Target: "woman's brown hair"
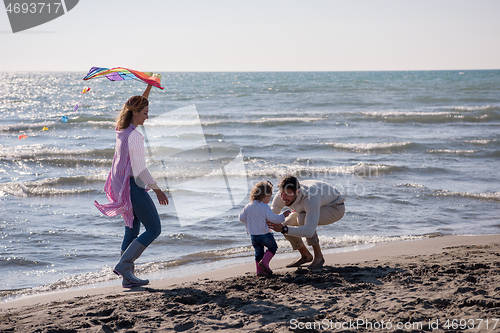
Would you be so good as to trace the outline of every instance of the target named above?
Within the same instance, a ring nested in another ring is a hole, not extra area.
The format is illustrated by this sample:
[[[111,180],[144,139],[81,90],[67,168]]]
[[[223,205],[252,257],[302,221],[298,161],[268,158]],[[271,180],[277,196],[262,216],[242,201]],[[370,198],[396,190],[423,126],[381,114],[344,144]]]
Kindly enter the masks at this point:
[[[117,118],[116,126],[118,130],[122,130],[130,126],[131,120],[132,122],[133,112],[138,112],[142,111],[145,107],[149,105],[148,99],[142,96],[133,96],[125,103],[120,113]]]
[[[250,193],[250,201],[256,201],[254,200],[262,201],[262,199],[268,195],[271,195],[273,190],[273,186],[271,182],[267,181],[263,181],[256,184],[253,188]]]

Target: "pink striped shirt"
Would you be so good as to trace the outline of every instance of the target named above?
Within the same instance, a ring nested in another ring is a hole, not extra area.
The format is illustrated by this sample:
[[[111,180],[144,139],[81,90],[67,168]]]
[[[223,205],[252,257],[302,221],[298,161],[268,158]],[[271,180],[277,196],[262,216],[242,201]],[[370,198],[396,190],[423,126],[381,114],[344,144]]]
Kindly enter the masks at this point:
[[[153,178],[146,168],[144,149],[144,137],[137,131],[135,126],[132,124],[124,130],[116,130],[116,145],[114,158],[110,172],[104,186],[104,190],[110,203],[101,205],[96,200],[94,204],[105,216],[111,216],[122,215],[126,226],[132,228],[134,217],[130,194],[130,176],[138,175],[145,184],[156,184]]]
[[[145,156],[144,142],[144,138],[142,134],[136,130],[131,132],[128,140],[129,152],[131,161],[132,169],[132,175],[136,177],[140,177],[144,184],[156,184],[156,182],[146,167]]]

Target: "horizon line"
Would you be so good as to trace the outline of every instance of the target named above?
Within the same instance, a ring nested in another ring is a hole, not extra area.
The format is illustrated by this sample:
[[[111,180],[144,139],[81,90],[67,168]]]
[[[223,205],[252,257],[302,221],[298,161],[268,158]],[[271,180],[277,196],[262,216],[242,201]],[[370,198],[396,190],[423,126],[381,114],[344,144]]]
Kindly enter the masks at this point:
[[[500,70],[500,68],[491,68],[487,69],[417,69],[395,70],[274,70],[230,70],[226,71],[222,70],[173,70],[166,71],[164,70],[158,70],[155,72],[176,73],[304,73],[337,72],[337,73],[344,72],[427,72],[450,71],[496,71]],[[84,72],[86,71],[74,70],[70,70],[59,69],[55,70],[0,70],[0,73],[11,72]]]

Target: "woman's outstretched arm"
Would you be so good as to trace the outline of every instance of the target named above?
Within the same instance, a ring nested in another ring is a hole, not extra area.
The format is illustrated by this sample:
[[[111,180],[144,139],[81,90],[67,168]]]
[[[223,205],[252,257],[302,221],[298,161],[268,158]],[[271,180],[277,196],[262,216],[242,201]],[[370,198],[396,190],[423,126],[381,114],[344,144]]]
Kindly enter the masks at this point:
[[[143,97],[147,99],[149,98],[149,94],[151,90],[152,86],[153,85],[148,84],[147,88],[145,90],[142,95]]]

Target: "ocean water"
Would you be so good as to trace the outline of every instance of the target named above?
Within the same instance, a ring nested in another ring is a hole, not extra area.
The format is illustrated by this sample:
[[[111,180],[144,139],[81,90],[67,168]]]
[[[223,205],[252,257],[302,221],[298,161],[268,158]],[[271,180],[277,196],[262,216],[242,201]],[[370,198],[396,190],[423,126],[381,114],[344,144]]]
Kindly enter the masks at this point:
[[[152,125],[148,133],[148,140],[171,152],[162,155],[163,160],[172,161],[188,149],[181,145],[201,140],[211,147],[224,144],[232,161],[238,155],[243,168],[227,170],[229,177],[236,177],[249,187],[261,180],[269,180],[276,185],[284,174],[293,174],[302,179],[316,179],[330,182],[346,195],[346,216],[338,222],[318,229],[323,248],[328,249],[456,234],[476,235],[500,233],[500,183],[499,179],[500,145],[500,70],[483,71],[210,73],[162,73],[163,91],[153,88],[150,98],[150,125],[178,109],[177,122],[169,121],[169,130],[157,136]],[[0,275],[0,296],[3,302],[20,295],[97,284],[119,284],[119,280],[111,271],[119,256],[124,227],[122,217],[106,218],[94,207],[94,200],[106,203],[103,186],[111,165],[115,145],[114,119],[123,104],[130,96],[142,93],[145,85],[138,81],[109,82],[105,78],[82,82],[85,72],[0,72],[0,109],[3,120],[0,126]],[[137,272],[155,278],[176,276],[235,262],[253,262],[253,248],[237,215],[248,201],[247,188],[240,188],[230,205],[216,194],[207,200],[206,188],[189,187],[185,180],[199,178],[200,162],[185,152],[183,167],[169,169],[165,188],[169,185],[171,205],[158,208],[162,222],[162,233],[137,262]],[[184,110],[195,110],[195,134],[183,121]],[[292,252],[289,244],[277,233],[279,253]],[[163,154],[152,145],[148,150],[154,159]],[[180,217],[181,203],[191,214]],[[92,90],[83,96],[81,90],[88,86]],[[160,168],[155,176],[163,177]],[[68,116],[68,122],[57,121]],[[19,135],[29,135],[20,141]]]

